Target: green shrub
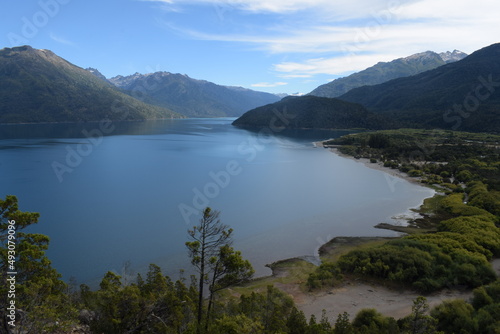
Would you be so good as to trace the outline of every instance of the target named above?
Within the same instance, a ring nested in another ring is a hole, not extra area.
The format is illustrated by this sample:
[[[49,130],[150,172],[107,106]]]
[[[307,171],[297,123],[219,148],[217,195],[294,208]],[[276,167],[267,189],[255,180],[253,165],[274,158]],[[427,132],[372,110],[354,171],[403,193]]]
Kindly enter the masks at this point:
[[[421,177],[423,174],[424,173],[420,170],[413,169],[408,172],[408,174],[409,176],[414,177]]]

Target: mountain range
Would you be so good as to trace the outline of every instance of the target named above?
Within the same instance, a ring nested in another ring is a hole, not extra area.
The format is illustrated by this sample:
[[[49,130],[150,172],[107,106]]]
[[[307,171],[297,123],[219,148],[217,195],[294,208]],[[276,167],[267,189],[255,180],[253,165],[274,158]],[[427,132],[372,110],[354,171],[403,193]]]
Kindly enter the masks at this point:
[[[309,95],[332,98],[341,96],[352,89],[367,85],[376,85],[394,79],[418,74],[464,58],[468,55],[455,49],[453,52],[447,52],[439,53],[428,51],[397,59],[390,62],[380,62],[373,66],[361,71],[320,86],[313,90]]]
[[[117,76],[109,79],[110,82],[121,89],[126,93],[142,101],[164,107],[190,117],[238,117],[248,110],[262,105],[278,101],[280,97],[272,94],[245,89],[241,87],[222,86],[208,81],[193,79],[186,75],[166,72],[157,72],[149,74],[136,74],[128,76]],[[95,70],[94,74],[99,75]]]
[[[314,120],[319,118],[325,121],[320,126],[324,128],[344,128],[345,124],[339,121],[345,115],[352,115],[348,123],[353,127],[375,128],[412,127],[449,129],[467,131],[499,132],[500,126],[500,44],[494,44],[475,52],[459,61],[451,62],[447,58],[448,63],[431,70],[414,75],[390,80],[380,84],[355,88],[335,99],[329,97],[330,102],[322,101],[320,107],[316,105],[320,102],[311,100],[312,95],[287,100],[286,109],[295,110],[300,106],[308,110],[301,112],[300,122],[289,122],[286,127],[303,128],[316,127]],[[239,126],[252,127],[268,126],[276,111],[284,108],[279,102],[249,111],[232,124]],[[359,108],[360,105],[366,108],[361,115]],[[352,103],[350,104],[340,104],[339,100]]]
[[[108,79],[95,68],[83,69],[69,62],[50,51],[35,49],[29,46],[0,49],[0,123],[74,122],[95,121],[104,119],[119,120],[137,120],[167,118],[239,116],[247,110],[260,105],[278,101],[279,97],[275,95],[237,87],[222,86],[206,81],[193,79],[185,75],[160,72],[149,74],[136,74],[124,77],[120,76]]]
[[[280,101],[278,96],[237,87],[220,86],[207,81],[193,79],[186,75],[164,72],[107,78],[94,68],[83,69],[59,57],[49,50],[40,50],[27,46],[0,49],[0,123],[43,122],[77,122],[107,119],[118,120],[137,120],[162,118],[238,116],[249,110],[233,123],[245,127],[269,125],[276,113],[287,111],[296,116],[287,122],[286,127],[299,128],[362,128],[373,129],[399,127],[433,127],[471,131],[499,132],[500,123],[500,44],[492,44],[462,59],[466,55],[458,51],[443,53],[425,52],[386,63],[381,63],[345,78],[338,79],[302,97],[287,97]],[[315,96],[312,93],[333,87],[337,93],[349,86],[358,86],[335,98]],[[388,80],[391,76],[400,76],[396,79]],[[377,81],[384,81],[378,84],[367,85]]]
[[[395,79],[378,85],[356,88],[339,97],[343,100],[361,104],[370,111],[384,115],[400,122],[405,126],[420,127],[433,127],[466,131],[476,131],[499,132],[500,126],[500,42],[479,50],[461,60],[413,76]]]
[[[185,117],[163,107],[146,104],[123,93],[111,84],[100,79],[83,69],[74,65],[59,57],[49,50],[40,50],[27,46],[11,48],[0,49],[0,123],[72,122],[97,121],[105,119],[116,120],[136,120],[179,117]]]

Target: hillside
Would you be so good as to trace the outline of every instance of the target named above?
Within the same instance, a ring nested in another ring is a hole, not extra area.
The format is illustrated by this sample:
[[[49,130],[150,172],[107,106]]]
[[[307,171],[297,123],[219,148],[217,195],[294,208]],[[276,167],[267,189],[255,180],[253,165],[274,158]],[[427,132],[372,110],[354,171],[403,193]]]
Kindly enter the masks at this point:
[[[119,120],[136,120],[178,117],[184,117],[162,107],[149,105],[135,99],[121,92],[112,85],[96,77],[88,71],[74,65],[59,57],[49,50],[38,50],[28,46],[11,48],[0,49],[0,123],[72,122],[89,121],[96,121],[104,119]]]
[[[494,44],[477,51],[460,61],[444,65],[435,69],[410,77],[395,79],[379,85],[356,88],[341,96],[340,99],[364,105],[368,110],[378,113],[382,113],[409,126],[428,127],[437,127],[456,130],[498,132],[500,128],[500,66],[500,44]]]
[[[346,93],[350,90],[356,88],[366,85],[376,85],[393,79],[415,75],[464,58],[468,55],[457,50],[452,51],[454,52],[436,53],[431,51],[415,54],[411,56],[394,60],[390,62],[380,62],[373,66],[361,71],[320,86],[308,94],[322,97],[338,97]]]
[[[377,115],[368,111],[362,105],[342,101],[337,99],[309,96],[303,96],[301,97],[287,97],[278,102],[257,108],[249,111],[233,122],[234,126],[252,128],[269,127],[272,131],[273,127],[280,128],[297,129],[301,128],[308,129],[347,129],[354,128],[377,129],[389,127],[393,124],[383,116]]]
[[[191,117],[214,117],[229,116],[236,117],[242,115],[245,111],[259,106],[278,101],[279,97],[272,94],[236,87],[221,86],[208,81],[193,79],[186,75],[163,72],[157,72],[143,75],[138,73],[130,76],[119,76],[109,79],[109,81],[129,94],[143,101],[167,108]]]

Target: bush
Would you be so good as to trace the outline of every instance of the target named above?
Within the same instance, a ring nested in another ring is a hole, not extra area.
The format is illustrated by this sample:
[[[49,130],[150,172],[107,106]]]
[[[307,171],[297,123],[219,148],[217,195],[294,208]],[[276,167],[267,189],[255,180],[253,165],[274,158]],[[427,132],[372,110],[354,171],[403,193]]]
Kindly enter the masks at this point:
[[[399,333],[399,328],[396,321],[390,317],[386,317],[381,314],[374,309],[361,309],[358,313],[352,323],[352,327],[360,333]]]
[[[399,167],[399,163],[396,161],[388,160],[384,162],[384,167],[388,167],[393,169],[397,169]]]
[[[490,251],[495,256],[500,256],[500,229],[495,226],[488,216],[475,216],[473,217],[458,217],[441,222],[438,227],[439,232],[440,231],[459,233],[467,236],[468,239],[473,241],[480,246]]]
[[[449,230],[439,233],[410,236],[388,242],[383,245],[350,252],[339,259],[338,266],[345,272],[377,277],[412,286],[423,292],[430,292],[446,287],[461,285],[475,287],[489,283],[495,279],[495,274],[488,261],[500,249],[500,236],[496,237],[491,231],[484,231],[481,227],[497,228],[490,222],[483,222],[481,226],[468,232],[459,232],[470,228],[452,221],[444,224]]]
[[[420,170],[413,169],[409,171],[408,174],[411,177],[421,177],[423,174],[424,173]]]
[[[307,285],[310,290],[316,289],[325,286],[333,286],[339,281],[343,279],[340,268],[336,264],[330,263],[323,263],[312,273],[309,276],[307,280]]]
[[[453,300],[451,301],[446,301],[439,305],[431,311],[431,316],[438,321],[437,329],[446,333],[476,333],[478,328],[476,323],[473,318],[474,309],[471,305],[462,300]]]
[[[370,135],[369,139],[368,140],[368,145],[372,148],[386,148],[390,146],[390,140],[388,136],[383,134],[377,133]]]

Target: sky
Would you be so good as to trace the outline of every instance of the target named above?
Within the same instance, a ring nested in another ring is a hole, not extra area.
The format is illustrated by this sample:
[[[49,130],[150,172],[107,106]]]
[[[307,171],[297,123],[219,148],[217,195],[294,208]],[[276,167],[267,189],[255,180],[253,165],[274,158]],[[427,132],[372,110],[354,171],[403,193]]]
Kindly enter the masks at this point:
[[[222,85],[237,86],[274,93],[307,93],[322,84],[364,69],[382,61],[387,61],[429,50],[440,52],[458,50],[468,53],[500,41],[500,1],[495,0],[220,0],[10,0],[0,0],[0,48],[27,45],[40,49],[49,49],[77,66],[96,68],[107,77],[162,71],[185,74],[192,78],[206,80]]]

